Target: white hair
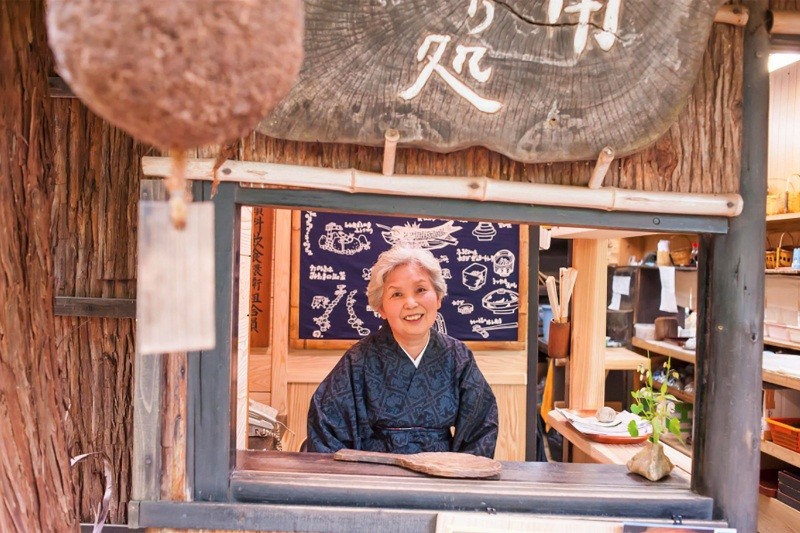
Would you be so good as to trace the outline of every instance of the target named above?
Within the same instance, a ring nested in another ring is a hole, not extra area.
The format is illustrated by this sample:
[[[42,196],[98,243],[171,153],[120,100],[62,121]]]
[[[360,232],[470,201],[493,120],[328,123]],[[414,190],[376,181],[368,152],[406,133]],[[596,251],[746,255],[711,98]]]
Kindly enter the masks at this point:
[[[385,281],[389,274],[395,269],[403,265],[414,264],[425,270],[439,299],[443,298],[447,293],[446,283],[443,277],[441,267],[438,261],[429,250],[396,246],[382,253],[370,270],[370,279],[367,289],[368,304],[376,311],[381,308]]]

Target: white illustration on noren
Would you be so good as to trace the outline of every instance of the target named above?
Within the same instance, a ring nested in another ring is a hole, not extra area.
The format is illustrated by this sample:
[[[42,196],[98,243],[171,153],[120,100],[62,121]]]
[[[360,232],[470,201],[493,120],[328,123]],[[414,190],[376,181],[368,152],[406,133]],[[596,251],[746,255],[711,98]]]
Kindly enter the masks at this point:
[[[359,336],[365,336],[370,333],[370,329],[363,327],[364,323],[356,314],[354,310],[355,296],[358,291],[353,289],[348,295],[346,301],[346,307],[348,315],[348,323],[352,328],[356,330]]]
[[[369,268],[362,268],[362,279],[366,281],[369,281],[371,277],[371,272]]]
[[[457,309],[458,313],[463,315],[470,314],[474,311],[474,305],[470,303],[465,303],[457,307]]]
[[[437,331],[442,334],[447,334],[447,330],[446,325],[444,318],[442,314],[437,312],[437,314],[434,326]]]
[[[304,215],[305,217],[306,226],[305,233],[303,239],[303,247],[307,255],[312,256],[313,252],[310,241],[310,233],[313,227],[313,218],[317,216],[316,212],[310,211],[306,211]]]
[[[311,307],[313,309],[318,309],[323,308],[328,305],[329,299],[325,296],[319,295],[315,295],[312,300]]]
[[[472,235],[476,237],[478,241],[490,241],[494,238],[497,233],[495,229],[493,224],[488,222],[480,222],[475,228],[472,232]]]
[[[319,247],[324,250],[340,255],[353,255],[362,251],[370,249],[370,243],[366,236],[362,234],[357,236],[353,234],[346,233],[342,226],[333,222],[329,222],[325,227],[325,234],[319,238]]]
[[[511,322],[511,323],[492,325],[488,326],[484,326],[480,324],[474,324],[472,327],[472,331],[479,334],[484,338],[489,338],[489,331],[517,328],[519,323],[515,322]]]
[[[515,264],[515,256],[509,249],[503,249],[496,252],[493,256],[492,261],[494,273],[499,276],[506,277],[510,276],[513,273]]]
[[[452,279],[452,275],[450,269],[446,268],[443,268],[442,271],[442,275],[443,279],[447,280]]]
[[[485,285],[487,279],[488,269],[486,266],[478,263],[472,263],[465,268],[462,272],[462,282],[465,287],[472,291],[477,291]]]
[[[482,299],[482,303],[483,307],[489,310],[494,314],[498,314],[502,315],[515,313],[519,306],[519,296],[517,292],[504,288],[499,288],[485,295]]]
[[[438,249],[448,246],[454,246],[458,244],[458,240],[451,235],[463,228],[459,226],[454,226],[454,221],[449,221],[433,228],[422,228],[418,222],[410,223],[403,225],[396,225],[391,227],[379,224],[375,225],[385,230],[381,232],[383,239],[392,246],[398,245],[413,248],[421,248],[429,250]]]
[[[337,285],[337,289],[334,293],[335,297],[333,300],[328,300],[324,305],[325,311],[321,316],[313,318],[313,322],[319,327],[311,333],[314,338],[321,338],[323,333],[329,330],[331,326],[329,318],[330,314],[345,294],[347,293],[345,284]],[[312,308],[314,303],[320,296],[315,296],[312,302]],[[321,298],[325,298],[323,295]]]

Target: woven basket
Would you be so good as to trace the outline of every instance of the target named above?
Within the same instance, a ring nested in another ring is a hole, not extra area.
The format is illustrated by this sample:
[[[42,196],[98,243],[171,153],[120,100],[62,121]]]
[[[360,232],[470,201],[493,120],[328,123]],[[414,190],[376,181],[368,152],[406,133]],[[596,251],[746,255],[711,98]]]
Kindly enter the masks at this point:
[[[782,214],[786,212],[787,201],[786,198],[786,191],[779,191],[774,188],[769,188],[766,197],[766,215],[771,215]]]
[[[678,266],[688,266],[691,262],[691,250],[692,252],[691,240],[685,235],[678,235],[670,239],[670,255],[673,265]],[[674,239],[678,239],[677,244]]]
[[[787,178],[786,185],[787,212],[792,213],[796,213],[800,212],[800,174],[793,174]]]
[[[769,240],[770,236],[767,236],[767,249],[765,253],[765,269],[773,269],[783,267],[790,267],[792,263],[792,251],[794,247],[792,235],[784,231],[780,236],[777,248],[772,248]],[[788,236],[791,241],[791,247],[784,247],[784,236]]]

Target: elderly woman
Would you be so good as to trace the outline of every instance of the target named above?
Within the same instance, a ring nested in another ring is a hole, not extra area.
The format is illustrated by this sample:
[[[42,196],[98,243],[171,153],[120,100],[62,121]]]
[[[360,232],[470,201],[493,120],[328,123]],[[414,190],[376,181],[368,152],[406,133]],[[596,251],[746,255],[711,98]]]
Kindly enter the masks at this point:
[[[380,329],[361,340],[349,349],[318,388],[312,398],[309,411],[307,449],[313,452],[333,452],[343,448],[407,454],[421,452],[451,451],[493,457],[498,433],[498,413],[495,397],[476,364],[473,354],[463,343],[432,328],[447,290],[439,264],[428,250],[396,247],[381,254],[372,269],[367,291],[369,305],[381,314],[384,321]]]

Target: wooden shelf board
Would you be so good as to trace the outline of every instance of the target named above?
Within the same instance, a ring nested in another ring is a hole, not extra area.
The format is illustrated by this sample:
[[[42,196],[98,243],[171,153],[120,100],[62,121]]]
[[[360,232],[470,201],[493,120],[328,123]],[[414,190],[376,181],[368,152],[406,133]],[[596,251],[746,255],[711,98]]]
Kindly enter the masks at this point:
[[[683,349],[675,345],[661,341],[649,340],[642,339],[638,337],[632,337],[632,345],[643,350],[648,350],[657,354],[671,357],[671,358],[695,364],[696,360],[695,352]]]
[[[613,348],[606,348],[605,352],[604,367],[605,370],[629,370],[636,371],[640,366],[649,367],[649,359],[633,351],[623,347],[615,347]]]
[[[759,494],[758,497],[758,530],[763,533],[789,533],[796,532],[797,523],[800,523],[800,512],[794,509],[774,498]]]
[[[764,337],[763,341],[765,345],[767,345],[800,351],[800,343],[797,343],[786,340],[781,340],[768,337]]]
[[[800,467],[800,453],[796,452],[770,441],[761,441],[761,451],[784,462],[788,463],[796,467]]]
[[[674,266],[676,271],[692,271],[696,272],[698,267],[694,266]],[[646,270],[657,270],[659,267],[659,265],[645,264],[641,264],[643,265],[638,265],[638,269],[639,268]]]
[[[762,377],[763,381],[773,384],[797,390],[800,390],[800,378],[775,372],[764,370],[762,373]]]
[[[689,394],[669,386],[667,388],[669,394],[673,395],[679,400],[689,403],[694,403],[694,394]],[[654,380],[654,387],[660,388],[662,382]]]
[[[601,444],[590,440],[572,426],[560,412],[550,411],[547,415],[547,423],[562,435],[566,439],[596,462],[607,464],[624,464],[644,446],[644,444]],[[691,472],[691,459],[679,451],[664,443],[665,453],[676,467],[672,474],[688,479]]]
[[[770,275],[788,275],[792,276],[796,275],[800,275],[800,270],[789,268],[791,267],[780,267],[782,268],[770,269],[765,269],[765,274]]]
[[[786,213],[782,214],[770,215],[766,217],[767,223],[782,222],[791,221],[800,222],[800,213]]]
[[[694,364],[696,361],[696,357],[694,353],[661,341],[654,341],[641,339],[637,337],[633,337],[632,342],[633,346],[644,350],[648,350],[657,354],[667,356]],[[767,370],[762,370],[762,377],[763,381],[777,385],[797,390],[800,390],[800,378]]]

